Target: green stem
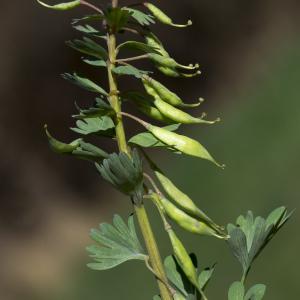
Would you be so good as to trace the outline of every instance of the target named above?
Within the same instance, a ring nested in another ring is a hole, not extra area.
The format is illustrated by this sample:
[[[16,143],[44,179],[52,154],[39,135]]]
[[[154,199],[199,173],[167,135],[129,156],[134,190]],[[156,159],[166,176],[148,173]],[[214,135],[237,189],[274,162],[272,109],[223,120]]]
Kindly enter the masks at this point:
[[[134,207],[139,224],[149,255],[151,265],[154,271],[159,277],[157,281],[160,291],[161,300],[172,300],[172,297],[166,285],[161,280],[165,282],[168,281],[165,273],[160,255],[154,235],[143,203],[138,205],[134,205]],[[107,64],[110,94],[109,92],[109,100],[112,107],[116,113],[115,121],[116,129],[116,137],[118,142],[119,150],[128,154],[130,154],[128,145],[127,145],[124,127],[121,112],[121,104],[118,95],[118,90],[116,78],[112,71],[115,66],[116,58],[116,37],[114,32],[108,32],[108,46],[109,60]],[[118,0],[112,0],[112,7],[118,7]]]

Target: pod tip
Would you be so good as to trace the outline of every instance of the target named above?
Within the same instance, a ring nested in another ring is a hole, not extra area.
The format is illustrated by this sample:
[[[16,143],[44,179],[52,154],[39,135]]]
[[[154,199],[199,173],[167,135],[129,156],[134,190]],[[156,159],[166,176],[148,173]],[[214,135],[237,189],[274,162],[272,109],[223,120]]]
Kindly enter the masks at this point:
[[[193,24],[192,20],[188,20],[187,25],[187,26],[191,26]]]

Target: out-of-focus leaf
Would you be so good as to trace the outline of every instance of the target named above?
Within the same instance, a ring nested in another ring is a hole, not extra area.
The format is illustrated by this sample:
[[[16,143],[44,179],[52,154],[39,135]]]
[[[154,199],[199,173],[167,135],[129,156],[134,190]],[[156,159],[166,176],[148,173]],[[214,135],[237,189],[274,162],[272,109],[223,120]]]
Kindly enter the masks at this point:
[[[111,118],[107,116],[102,116],[104,117],[89,118],[82,120],[80,120],[76,121],[76,123],[77,127],[73,128],[70,129],[73,130],[73,131],[83,135],[88,135],[93,134],[112,137],[114,133],[114,128],[115,126]]]
[[[140,25],[145,26],[145,25],[147,26],[155,23],[153,16],[149,14],[145,14],[145,13],[139,10],[134,9],[125,7],[122,9],[129,11],[130,14],[132,18],[136,20]]]
[[[49,5],[39,0],[37,0],[38,3],[47,8],[63,11],[72,9],[80,5],[81,3],[81,1],[80,0],[70,1],[72,2],[61,3],[54,5]]]
[[[148,45],[144,43],[135,41],[126,41],[118,46],[117,49],[118,52],[123,49],[125,49],[136,50],[141,51],[145,53],[156,53],[157,51],[155,48]]]
[[[148,74],[150,73],[147,71],[140,70],[130,65],[126,65],[128,66],[119,66],[113,69],[113,72],[118,75],[126,75],[135,76],[137,78],[142,78],[143,75]]]
[[[228,300],[244,300],[245,289],[244,288],[243,284],[240,282],[234,282],[230,287],[228,293]]]
[[[73,28],[80,32],[88,34],[96,34],[100,32],[93,27],[87,24],[85,25],[77,25],[73,26]]]
[[[99,67],[107,67],[107,65],[106,61],[102,60],[92,60],[84,58],[83,61],[88,64],[92,66]]]
[[[205,289],[209,282],[213,274],[215,269],[215,265],[212,266],[212,267],[204,269],[199,275],[198,278],[198,282],[199,286],[202,290],[206,290]]]
[[[108,104],[103,100],[99,98],[96,98],[96,100],[93,106],[87,109],[82,109],[76,105],[77,109],[79,110],[79,114],[75,115],[73,115],[73,117],[79,119],[83,119],[99,117],[108,116],[112,116],[114,113],[114,111],[109,104]]]
[[[265,294],[266,290],[266,286],[262,284],[257,284],[255,285],[249,289],[244,298],[244,300],[262,300]]]
[[[79,76],[75,73],[72,75],[68,73],[65,73],[61,76],[65,79],[78,86],[91,92],[99,93],[105,96],[107,96],[108,95],[106,91],[102,88],[92,81],[86,78],[81,77]]]
[[[153,300],[161,300],[161,297],[157,295],[156,294],[153,298]]]
[[[130,158],[126,153],[122,152],[118,154],[115,153],[110,155],[109,158],[105,159],[101,165],[96,164],[97,169],[103,178],[110,183],[116,188],[123,193],[130,196],[135,203],[141,203],[143,196],[143,175],[142,162],[140,158],[136,149],[134,149]]]
[[[89,263],[88,267],[94,270],[106,270],[117,266],[129,260],[144,260],[147,258],[137,236],[134,225],[133,216],[129,216],[128,226],[119,215],[115,215],[113,221],[113,225],[105,223],[99,225],[99,229],[91,229],[90,237],[99,244],[97,245],[88,246],[87,250],[95,261],[94,263]]]
[[[107,51],[100,45],[89,38],[85,37],[81,40],[77,39],[72,41],[67,41],[66,44],[72,48],[80,52],[97,58],[103,60],[107,60],[108,56]]]
[[[99,21],[103,20],[104,16],[99,14],[94,14],[92,15],[88,15],[81,18],[75,19],[72,20],[72,24],[76,24],[81,22],[84,21]]]
[[[109,8],[109,9],[105,11],[105,17],[108,25],[112,28],[117,32],[121,30],[127,23],[130,16],[130,12],[126,10],[124,10],[118,7],[119,8]]]

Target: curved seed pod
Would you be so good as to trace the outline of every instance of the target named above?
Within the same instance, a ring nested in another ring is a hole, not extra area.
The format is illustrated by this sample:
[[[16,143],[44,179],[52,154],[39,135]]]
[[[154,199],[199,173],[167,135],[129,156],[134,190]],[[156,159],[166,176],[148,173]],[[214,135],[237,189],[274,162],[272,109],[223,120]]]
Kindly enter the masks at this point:
[[[148,46],[155,48],[155,50],[159,52],[162,56],[166,57],[170,57],[169,54],[164,48],[160,40],[151,32],[147,34],[144,37]]]
[[[213,229],[217,231],[218,233],[223,234],[223,230],[224,228],[218,225],[210,218],[200,209],[196,205],[189,196],[184,193],[176,187],[172,181],[163,174],[163,173],[154,163],[148,156],[145,152],[144,154],[151,168],[154,172],[158,180],[164,189],[168,196],[190,215],[197,218],[200,221],[204,222]]]
[[[170,218],[174,221],[181,227],[187,231],[197,234],[203,235],[212,236],[222,239],[228,239],[228,236],[224,234],[221,234],[208,226],[205,223],[201,222],[190,216],[170,202],[170,201],[163,197],[159,197],[159,200],[164,209],[165,212],[168,216]]]
[[[137,93],[128,93],[126,97],[134,102],[139,110],[146,115],[158,121],[160,121],[166,123],[175,123],[170,119],[168,118],[164,115],[155,107],[151,104],[151,99],[146,98],[143,94]]]
[[[169,104],[161,99],[154,88],[151,86],[147,80],[143,79],[144,86],[148,94],[154,97],[154,104],[159,111],[169,119],[173,120],[175,122],[185,124],[213,124],[220,121],[220,119],[217,119],[213,121],[209,121],[205,120],[202,118],[196,118],[187,113],[180,110]]]
[[[203,101],[199,100],[197,103],[193,104],[185,104],[180,97],[156,80],[148,76],[144,76],[144,80],[151,86],[160,97],[162,100],[174,106],[189,107],[198,107],[201,103]]]
[[[197,280],[197,273],[193,263],[190,257],[182,243],[176,235],[174,231],[171,229],[169,229],[168,232],[169,237],[171,242],[174,253],[174,255],[180,267],[188,279],[192,284],[196,286],[198,285]]]
[[[49,144],[52,150],[57,153],[64,154],[71,153],[77,149],[80,145],[80,143],[82,139],[78,139],[69,144],[63,143],[54,138],[49,132],[47,128],[47,125],[44,126],[44,127],[46,134],[48,138]]]
[[[226,166],[220,165],[209,153],[199,142],[183,135],[178,134],[156,126],[149,124],[146,128],[158,139],[164,143],[187,155],[193,156],[208,160],[220,167],[223,168]]]
[[[65,3],[62,3],[54,5],[49,5],[39,0],[37,0],[38,3],[47,8],[53,9],[56,10],[60,10],[62,11],[72,9],[80,5],[81,4],[81,0],[77,0]]]
[[[154,5],[150,3],[147,2],[143,4],[149,9],[149,10],[157,20],[164,24],[176,27],[186,27],[192,25],[192,21],[190,20],[188,20],[187,24],[174,24],[171,18],[164,13],[164,12]]]
[[[189,74],[187,74],[179,72],[175,69],[173,69],[168,67],[157,65],[156,64],[157,69],[162,73],[167,76],[172,77],[179,78],[177,77],[182,77],[189,78],[197,76],[201,74],[201,72],[202,71],[198,70],[196,72]]]
[[[192,70],[199,69],[199,64],[191,65],[193,64],[191,64],[187,66],[177,63],[173,58],[164,56],[154,53],[148,53],[148,56],[154,63],[159,65],[162,66],[170,68],[179,68],[187,70]]]

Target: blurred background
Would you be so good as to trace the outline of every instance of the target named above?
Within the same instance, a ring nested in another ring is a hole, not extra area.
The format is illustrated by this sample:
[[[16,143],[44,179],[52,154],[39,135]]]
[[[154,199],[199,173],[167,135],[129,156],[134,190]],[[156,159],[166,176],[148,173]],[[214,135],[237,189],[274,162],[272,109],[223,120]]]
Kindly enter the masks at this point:
[[[84,9],[65,13],[55,12],[42,8],[34,1],[11,1],[1,1],[0,24],[2,29],[0,90],[1,107],[0,116],[1,159],[0,164],[0,195],[1,203],[0,220],[1,252],[0,285],[0,300],[42,300],[151,299],[156,292],[156,283],[140,262],[127,263],[108,272],[95,272],[86,268],[88,258],[84,247],[90,243],[88,235],[89,229],[104,221],[110,222],[115,212],[125,217],[132,211],[129,201],[102,181],[89,163],[55,155],[49,150],[42,125],[47,123],[55,136],[67,142],[77,137],[69,129],[74,123],[70,115],[75,113],[74,100],[83,106],[91,103],[93,95],[68,84],[59,75],[64,72],[77,72],[105,83],[105,73],[83,65],[78,54],[65,46],[64,41],[79,36],[70,26],[71,19],[90,12]],[[190,17],[195,25],[184,30],[155,25],[156,31],[174,57],[184,63],[199,62],[202,67],[202,76],[189,80],[164,79],[166,84],[190,102],[201,96],[208,99],[198,112],[207,111],[211,118],[222,116],[222,123],[211,127],[182,128],[181,130],[200,140],[219,161],[226,163],[227,168],[223,171],[206,162],[178,156],[160,150],[151,152],[167,173],[184,190],[213,218],[224,224],[235,221],[236,217],[250,209],[257,215],[265,216],[276,207],[286,205],[290,210],[299,208],[300,126],[300,2],[296,0],[277,1],[213,0],[155,1],[179,23]],[[279,300],[288,299],[299,299],[300,291],[298,279],[300,240],[299,231],[300,221],[297,209],[292,219],[259,258],[250,274],[248,286],[254,283],[265,283],[268,288],[265,299]],[[205,267],[217,262],[217,269],[207,293],[210,299],[226,299],[227,287],[240,277],[240,269],[225,243],[213,239],[194,236],[178,230],[179,234],[190,250],[198,254],[200,266]],[[154,207],[147,205],[163,256],[171,251]],[[136,130],[136,124],[126,121],[128,137]],[[100,140],[101,147],[112,150],[106,140]],[[135,1],[120,1],[124,5]]]

